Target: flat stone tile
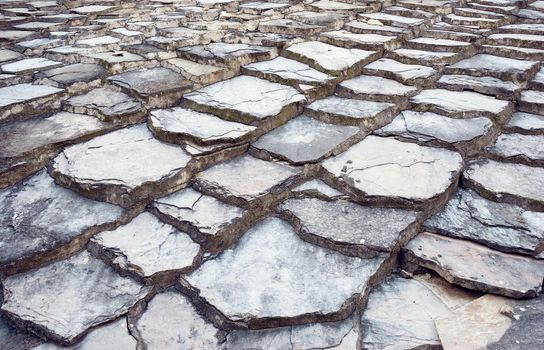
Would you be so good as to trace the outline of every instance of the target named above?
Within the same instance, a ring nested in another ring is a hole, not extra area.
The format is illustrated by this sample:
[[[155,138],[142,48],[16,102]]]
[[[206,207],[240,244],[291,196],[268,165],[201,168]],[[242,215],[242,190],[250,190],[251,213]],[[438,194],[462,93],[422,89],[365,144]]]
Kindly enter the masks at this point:
[[[214,83],[218,81],[230,78],[234,75],[234,71],[225,68],[207,64],[202,64],[180,58],[172,58],[162,62],[163,66],[179,73],[184,77],[195,83],[195,84],[206,85]]]
[[[518,96],[521,90],[521,86],[510,81],[505,81],[492,77],[486,76],[480,77],[476,77],[468,75],[442,75],[437,82],[437,87],[457,91],[473,91],[488,95],[492,95],[500,99],[513,100]]]
[[[338,31],[325,32],[320,35],[320,40],[330,44],[348,48],[356,48],[366,50],[392,50],[400,46],[401,42],[397,37],[379,34],[369,33],[355,33],[345,30],[336,30]]]
[[[487,41],[491,44],[524,47],[542,49],[544,46],[544,39],[542,35],[526,34],[495,33],[488,36]],[[543,12],[539,11],[538,13],[540,17],[540,22],[544,16]],[[526,10],[519,10],[522,11],[528,11]]]
[[[445,72],[449,74],[464,74],[476,76],[490,76],[502,80],[521,81],[526,80],[537,72],[539,68],[538,62],[532,61],[521,60],[485,54],[479,54],[456,63],[445,68]]]
[[[506,127],[511,130],[519,133],[530,134],[544,134],[544,116],[533,114],[521,112],[515,112],[512,116]]]
[[[402,84],[394,80],[384,78],[376,76],[366,75],[361,75],[359,76],[342,82],[338,85],[337,90],[338,94],[345,97],[359,98],[367,100],[371,100],[385,102],[399,103],[403,101],[403,99],[414,96],[419,91],[415,87]]]
[[[320,179],[312,179],[294,188],[292,192],[303,197],[309,196],[307,197],[318,198],[324,197],[327,199],[333,199],[343,197],[348,197],[345,194],[331,187]]]
[[[263,32],[267,32],[271,33],[284,34],[305,36],[309,36],[314,35],[318,33],[324,29],[320,26],[312,25],[288,19],[272,19],[272,20],[259,21],[258,31]]]
[[[406,17],[402,16],[393,15],[382,12],[377,12],[375,13],[363,14],[359,14],[359,18],[367,21],[371,20],[375,20],[380,22],[386,25],[390,25],[394,26],[407,28],[424,24],[425,22],[423,19]]]
[[[445,65],[454,63],[463,58],[463,52],[453,52],[435,51],[419,50],[415,49],[399,48],[389,53],[389,57],[404,64],[416,65],[421,64],[438,68]]]
[[[532,90],[526,90],[521,92],[521,95],[518,102],[520,111],[542,115],[544,115],[544,91]]]
[[[276,57],[278,53],[276,48],[256,45],[244,44],[214,43],[207,45],[201,45],[179,48],[177,51],[179,57],[194,61],[203,64],[210,64],[215,65],[219,64],[226,65],[233,68],[259,61],[268,60]]]
[[[60,87],[66,87],[78,83],[88,83],[97,80],[101,80],[107,76],[107,72],[101,65],[91,64],[77,63],[75,64],[67,65],[62,67],[46,70],[41,72],[36,75],[39,78],[45,78],[56,83]]]
[[[489,146],[486,150],[492,155],[504,160],[515,161],[535,166],[544,166],[544,135],[527,135],[514,133],[506,134],[500,134],[494,144]]]
[[[26,117],[49,112],[57,108],[60,104],[60,97],[64,90],[57,88],[43,85],[23,84],[9,86],[0,88],[0,120],[11,119],[21,116]]]
[[[316,162],[326,157],[340,147],[349,143],[359,131],[359,128],[350,126],[334,125],[328,124],[306,116],[300,116],[262,136],[256,141],[252,143],[252,147],[260,150],[264,150],[272,154],[295,164],[300,164],[312,162]]]
[[[19,74],[30,73],[37,71],[48,69],[55,68],[62,66],[61,62],[52,61],[45,58],[27,58],[11,63],[7,63],[0,66],[1,70],[5,73]]]
[[[380,76],[388,79],[392,79],[404,84],[421,86],[432,83],[438,71],[430,67],[419,65],[407,65],[391,59],[386,58],[382,58],[365,66],[363,70],[363,74]]]
[[[533,258],[499,252],[478,244],[424,232],[418,235],[403,248],[403,258],[405,262],[412,263],[433,270],[449,282],[473,290],[492,293],[514,298],[530,298],[535,297],[540,293],[544,276],[544,262]]]
[[[87,252],[83,251],[65,260],[55,262],[35,270],[7,278],[3,282],[5,300],[2,309],[9,319],[14,320],[21,327],[25,327],[37,331],[62,344],[69,345],[75,342],[92,327],[108,321],[113,320],[125,313],[138,301],[148,295],[149,289],[128,278],[119,276],[116,272],[101,261],[90,256]]]

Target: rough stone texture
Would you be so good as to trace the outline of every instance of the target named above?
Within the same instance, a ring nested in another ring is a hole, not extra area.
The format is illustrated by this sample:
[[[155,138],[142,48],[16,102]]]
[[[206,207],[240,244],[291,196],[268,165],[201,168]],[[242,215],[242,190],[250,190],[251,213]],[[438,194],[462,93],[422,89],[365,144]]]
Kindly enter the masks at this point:
[[[430,67],[419,65],[410,65],[401,63],[391,59],[382,58],[364,67],[363,73],[370,75],[375,75],[390,79],[396,80],[403,84],[412,85],[424,85],[429,83],[436,74],[438,72]]]
[[[506,80],[520,81],[525,79],[537,72],[539,66],[537,62],[519,60],[508,58],[484,54],[480,54],[446,67],[446,72],[454,74],[467,74],[477,76],[491,76],[499,79]]]
[[[544,134],[544,116],[520,112],[512,114],[512,117],[507,125],[507,127],[513,131],[520,133],[529,134]]]
[[[38,334],[43,334],[66,345],[72,344],[92,327],[114,319],[126,312],[129,308],[148,293],[148,288],[142,286],[130,279],[119,276],[109,267],[102,262],[90,256],[87,252],[83,251],[66,260],[53,263],[33,271],[7,278],[3,282],[4,303],[2,309],[8,318]]]
[[[449,282],[474,290],[502,295],[514,298],[531,298],[536,296],[540,293],[544,276],[544,261],[495,251],[478,244],[456,239],[445,237],[430,233],[424,232],[418,235],[403,248],[405,262],[417,264],[435,271]]]
[[[362,97],[365,99],[369,99],[386,102],[400,102],[402,98],[414,96],[417,92],[417,88],[405,85],[393,80],[374,76],[360,75],[358,77],[344,81],[339,84],[339,93],[357,98]]]
[[[544,144],[544,136],[540,135],[526,135],[514,133],[510,134],[503,134],[499,136],[495,143],[488,148],[489,152],[501,158],[520,160],[530,165],[544,165],[544,147],[541,146]]]

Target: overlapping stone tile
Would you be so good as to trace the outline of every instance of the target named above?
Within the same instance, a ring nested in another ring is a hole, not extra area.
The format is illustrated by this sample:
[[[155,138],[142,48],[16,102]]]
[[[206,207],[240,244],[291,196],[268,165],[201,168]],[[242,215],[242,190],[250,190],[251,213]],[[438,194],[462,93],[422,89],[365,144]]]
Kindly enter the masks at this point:
[[[506,133],[500,135],[493,145],[491,145],[486,149],[492,156],[503,160],[520,162],[528,165],[539,166],[544,166],[544,149],[543,144],[544,140],[544,136],[540,135],[528,135],[513,133]]]
[[[76,63],[74,64],[68,65],[58,68],[43,71],[36,75],[37,78],[45,80],[51,85],[65,88],[74,85],[74,84],[81,85],[97,82],[98,83],[107,75],[106,70],[101,66],[93,64],[82,64]]]
[[[544,116],[534,114],[519,112],[515,112],[512,116],[506,127],[510,130],[518,133],[529,134],[544,134]]]
[[[222,64],[233,68],[263,60],[268,60],[277,56],[277,48],[271,47],[243,44],[213,43],[208,45],[201,45],[181,48],[177,50],[178,57],[183,58],[205,64]]]
[[[59,108],[64,93],[63,89],[43,85],[23,84],[18,84],[0,88],[0,121],[26,118],[37,115],[55,111]]]
[[[521,92],[520,97],[518,101],[519,107],[520,110],[525,112],[539,114],[544,116],[544,91],[534,90],[525,90]]]
[[[409,85],[415,85],[423,87],[431,84],[436,77],[437,71],[431,67],[419,65],[408,65],[386,58],[382,58],[365,66],[362,73],[369,75],[374,75],[389,79],[397,80],[398,82]]]
[[[348,48],[356,48],[366,50],[384,50],[382,49],[391,50],[400,46],[401,42],[397,37],[371,33],[354,33],[344,30],[336,30],[338,31],[325,32],[320,35],[320,39],[327,43]]]
[[[494,96],[500,99],[513,100],[519,95],[522,87],[514,82],[501,80],[490,76],[477,77],[466,75],[442,75],[437,82],[437,87],[455,91],[474,91],[480,93]]]
[[[409,97],[414,96],[419,91],[416,87],[405,85],[393,80],[375,76],[365,75],[361,75],[352,79],[346,80],[340,83],[337,88],[337,92],[340,96],[347,97],[358,98],[366,100],[385,102],[401,103]]]
[[[479,54],[446,67],[445,72],[449,74],[466,74],[476,76],[491,76],[501,80],[520,81],[526,80],[537,72],[539,68],[538,62],[530,61],[517,60],[510,58],[503,57],[485,54]]]

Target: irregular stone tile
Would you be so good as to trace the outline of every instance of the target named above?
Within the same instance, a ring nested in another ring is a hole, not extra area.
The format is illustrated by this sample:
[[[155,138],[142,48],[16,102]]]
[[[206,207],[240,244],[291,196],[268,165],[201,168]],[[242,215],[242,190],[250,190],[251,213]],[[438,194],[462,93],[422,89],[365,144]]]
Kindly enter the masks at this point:
[[[48,70],[41,72],[36,75],[37,78],[45,78],[55,83],[59,87],[67,87],[74,84],[80,83],[89,83],[96,80],[100,80],[106,77],[107,73],[105,69],[101,66],[93,64],[76,63],[62,67]]]
[[[345,200],[325,201],[315,198],[305,198],[301,199],[290,199],[282,203],[278,208],[292,223],[304,240],[326,248],[333,249],[352,256],[375,256],[377,252],[390,252],[402,241],[414,235],[417,212],[399,209],[362,206]]]
[[[527,48],[510,46],[503,46],[481,45],[481,52],[487,54],[493,55],[502,56],[515,59],[536,61],[541,60],[544,56],[544,50],[538,49]]]
[[[4,350],[11,350],[32,349],[37,346],[43,343],[43,340],[29,334],[25,333],[19,331],[10,324],[8,322],[3,316],[0,316],[0,342],[3,344]]]
[[[515,112],[510,120],[507,125],[507,128],[515,132],[527,134],[544,134],[544,116],[520,112]]]
[[[444,89],[431,89],[425,90],[410,99],[416,111],[428,111],[447,115],[447,116],[460,118],[485,116],[493,119],[499,121],[503,120],[511,114],[512,110],[512,103],[474,92],[466,91],[452,91]]]
[[[448,64],[452,64],[462,59],[463,53],[461,52],[452,52],[430,51],[411,49],[402,48],[391,51],[387,56],[404,64],[416,65],[420,64],[438,67]]]
[[[247,154],[214,166],[198,174],[193,180],[196,189],[206,194],[212,195],[226,201],[242,206],[247,205],[248,202],[266,197],[277,195],[282,189],[292,184],[300,174],[300,169],[281,163],[264,161],[250,156]]]
[[[337,86],[337,91],[340,95],[345,97],[360,98],[367,100],[398,103],[402,102],[405,98],[414,96],[418,92],[417,88],[399,83],[397,81],[380,77],[367,75],[362,75],[342,82]]]
[[[405,45],[408,48],[419,50],[438,51],[452,52],[456,52],[465,51],[474,52],[474,48],[472,43],[463,41],[447,39],[441,39],[429,37],[419,37],[407,41]]]
[[[445,349],[487,348],[492,349],[539,349],[544,339],[544,330],[540,321],[544,310],[544,300],[542,296],[531,300],[517,301],[493,295],[484,295],[469,304],[445,314],[436,320],[436,327],[443,345]]]
[[[140,340],[140,344],[151,350],[176,350],[181,348],[186,349],[221,349],[217,334],[219,330],[205,320],[191,303],[190,299],[174,290],[167,290],[166,292],[158,294],[148,302],[146,309],[140,317],[134,322],[134,326],[137,332],[136,337]]]
[[[425,230],[456,238],[471,240],[483,244],[500,251],[534,255],[544,249],[544,213],[528,211],[514,205],[494,202],[484,199],[471,190],[458,190],[446,205],[444,210],[433,216],[424,223]]]
[[[216,43],[212,43],[208,45],[201,45],[179,48],[177,51],[179,57],[198,62],[202,64],[225,65],[234,68],[259,61],[272,59],[277,56],[277,49],[273,47],[269,47],[256,45],[242,44]]]
[[[62,66],[61,62],[52,61],[45,58],[29,58],[21,60],[11,63],[3,64],[0,68],[5,73],[21,74],[48,69],[55,68]]]
[[[148,69],[131,71],[108,77],[108,81],[113,83],[134,94],[145,101],[147,108],[165,108],[178,104],[183,93],[189,91],[194,84],[177,73],[165,68],[159,67]]]
[[[324,29],[319,26],[304,23],[293,20],[287,19],[271,19],[273,20],[261,21],[259,23],[258,30],[262,32],[267,32],[271,33],[284,34],[305,36],[309,36],[314,35],[318,33]]]
[[[526,135],[513,133],[511,134],[501,134],[493,145],[491,145],[486,149],[492,155],[502,159],[518,161],[522,162],[528,165],[540,166],[544,166],[544,136],[540,135]]]
[[[184,105],[202,112],[207,112],[220,116],[225,119],[249,124],[273,117],[293,117],[297,112],[299,103],[305,102],[305,97],[295,89],[291,87],[248,76],[239,76],[231,79],[213,84],[188,94],[184,95]],[[233,95],[231,91],[238,92]]]
[[[467,186],[476,190],[483,196],[495,201],[518,205],[530,210],[544,211],[544,192],[540,189],[544,188],[544,169],[520,164],[504,163],[486,159],[480,159],[469,163],[463,173],[463,183]]]
[[[328,123],[357,126],[359,126],[367,130],[373,130],[386,124],[399,109],[395,104],[389,103],[343,98],[335,96],[331,96],[320,100],[315,101],[305,107],[306,114]]]
[[[347,48],[356,48],[366,50],[392,50],[398,48],[402,42],[397,37],[371,33],[354,33],[344,30],[336,30],[338,31],[325,32],[320,35],[320,39],[329,44],[335,45]]]
[[[375,12],[377,13],[372,13],[358,14],[359,18],[367,21],[371,20],[378,21],[385,25],[397,26],[398,27],[408,28],[421,25],[425,23],[423,19],[400,16],[390,14],[382,12]]]
[[[477,76],[490,76],[501,80],[522,81],[526,80],[537,72],[539,68],[538,62],[521,60],[485,54],[479,54],[458,62],[452,65],[445,67],[446,74],[463,74]]]
[[[253,134],[255,127],[239,123],[227,121],[210,114],[197,112],[192,110],[177,107],[167,110],[155,110],[151,112],[149,117],[148,126],[155,136],[161,140],[171,143],[181,144],[188,140],[203,145],[209,145],[225,143],[237,143],[248,140]]]
[[[9,274],[27,270],[42,262],[67,254],[76,249],[80,248],[90,236],[99,231],[112,227],[124,218],[125,211],[118,207],[110,204],[92,201],[82,197],[54,183],[53,179],[43,171],[13,187],[0,191],[1,214],[0,220],[2,224],[0,230],[2,241],[0,245],[0,259],[4,272]]]
[[[370,293],[368,303],[362,315],[361,320],[362,345],[364,349],[410,349],[439,347],[441,343],[435,326],[434,321],[459,305],[464,305],[472,300],[472,296],[463,290],[453,286],[441,287],[436,277],[429,280],[407,279],[396,277],[392,277],[383,282]]]
[[[303,11],[298,12],[294,12],[287,15],[286,18],[296,20],[305,23],[309,24],[322,26],[329,30],[333,30],[341,28],[347,18],[347,15],[335,13],[325,12]]]
[[[89,249],[94,255],[99,257],[121,270],[143,279],[153,278],[173,272],[187,271],[192,269],[193,265],[199,257],[200,246],[193,242],[188,235],[167,224],[161,222],[150,213],[144,212],[127,224],[110,231],[104,231],[92,237],[89,243]]]
[[[354,141],[354,137],[358,134],[360,128],[349,126],[331,125],[303,115],[291,120],[278,128],[262,136],[256,141],[252,143],[252,147],[260,150],[264,150],[272,154],[288,161],[294,164],[302,164],[312,162],[316,162],[328,156],[337,149],[347,145]]]
[[[51,174],[60,183],[90,198],[96,199],[126,206],[130,206],[153,195],[163,195],[187,182],[191,171],[190,161],[191,157],[179,147],[168,145],[156,140],[145,125],[137,125],[100,136],[86,142],[66,148],[55,158],[50,167]]]
[[[197,84],[206,85],[214,83],[218,81],[230,78],[234,75],[234,71],[227,70],[226,68],[206,64],[202,64],[179,58],[172,58],[162,62],[163,66],[179,73],[184,77],[192,81]]]
[[[521,91],[521,95],[518,102],[520,111],[537,114],[544,115],[544,91],[530,90]]]
[[[58,110],[60,106],[61,97],[64,90],[53,87],[41,85],[23,84],[19,84],[0,88],[0,121],[8,119],[14,119],[20,117],[30,117],[38,114],[42,114]]]
[[[515,298],[529,298],[537,296],[541,291],[544,274],[544,262],[537,259],[499,252],[478,244],[462,240],[437,235],[423,231],[403,248],[403,258],[405,262],[415,264],[433,270],[449,282],[469,289],[497,294]]]
[[[144,118],[145,114],[142,103],[126,94],[113,89],[110,87],[99,87],[85,94],[71,97],[64,102],[64,109],[70,112],[91,115],[96,117],[104,121],[122,123],[131,123],[140,121]]]
[[[346,195],[339,191],[331,187],[319,179],[314,179],[309,181],[308,181],[299,186],[295,187],[292,191],[296,194],[300,194],[304,196],[308,194],[313,197],[324,197],[327,199],[332,199],[342,197],[347,197]]]
[[[298,238],[289,224],[277,218],[266,218],[243,235],[234,249],[227,250],[216,258],[206,262],[194,272],[182,278],[178,287],[191,290],[199,300],[212,306],[224,317],[223,323],[244,322],[251,328],[265,328],[271,322],[276,325],[285,325],[318,321],[318,317],[325,316],[330,320],[345,318],[353,309],[354,297],[361,293],[368,284],[372,284],[384,261],[384,257],[365,259],[349,257],[306,243]],[[330,290],[335,290],[334,294],[329,293]],[[237,291],[232,293],[224,291]]]
[[[442,75],[440,79],[437,82],[437,87],[457,91],[464,91],[469,90],[489,95],[493,95],[498,98],[501,99],[513,100],[516,96],[518,96],[521,89],[521,86],[509,81],[503,81],[499,79],[487,76],[481,77],[475,77],[467,75]]]
[[[461,16],[454,14],[449,14],[442,17],[442,20],[447,23],[453,25],[473,27],[479,28],[492,29],[502,24],[507,23],[503,20],[468,16]]]
[[[106,349],[112,347],[124,350],[136,350],[137,344],[136,339],[129,334],[126,317],[122,317],[115,321],[95,328],[88,333],[82,341],[71,347],[58,346],[50,342],[31,349],[35,350],[93,350]]]
[[[67,259],[53,263],[32,271],[7,278],[3,282],[3,286],[5,299],[2,310],[9,319],[17,323],[19,327],[28,329],[39,334],[44,334],[51,339],[69,346],[75,342],[92,327],[114,319],[125,313],[139,300],[145,297],[149,290],[130,279],[117,275],[113,270],[101,261],[90,256],[87,252],[83,251]]]
[[[351,32],[365,34],[365,33],[372,34],[377,34],[389,36],[398,36],[404,38],[410,38],[414,35],[410,29],[400,27],[384,25],[380,23],[372,23],[361,21],[352,21],[347,23],[346,23],[344,27]]]
[[[462,158],[458,153],[442,149],[421,146],[411,143],[405,143],[393,139],[369,136],[362,141],[353,146],[345,152],[337,156],[325,160],[322,164],[329,175],[341,180],[346,185],[356,194],[368,199],[378,199],[387,203],[392,202],[420,204],[430,199],[440,197],[454,184],[462,166]]]
[[[524,34],[497,33],[496,33],[495,33],[488,36],[486,41],[490,44],[497,45],[502,45],[524,47],[540,49],[544,48],[544,39],[542,35]],[[544,17],[544,13],[539,11],[538,13],[540,17],[539,23]],[[522,11],[527,11],[525,10],[519,10]]]
[[[348,49],[339,47],[316,41],[309,41],[307,42],[293,44],[283,51],[283,55],[289,58],[297,60],[309,65],[318,70],[328,74],[335,75],[352,76],[360,73],[362,67],[377,58],[378,53],[373,51],[368,51],[357,49]]]
[[[350,15],[357,12],[363,12],[369,8],[365,6],[338,1],[319,0],[310,4],[309,7],[314,9],[317,11],[325,11],[335,13],[344,13]]]
[[[24,57],[23,55],[18,52],[12,50],[6,49],[0,49],[0,62],[4,63],[5,62],[13,61],[21,58]]]
[[[97,53],[87,52],[81,52],[81,63],[88,63],[99,64],[108,69],[110,73],[115,74],[129,70],[156,66],[156,63],[152,61],[147,61],[141,56],[125,51],[110,51],[106,52],[101,52]]]
[[[363,74],[380,76],[384,78],[396,80],[401,83],[411,85],[423,86],[432,83],[437,72],[437,71],[430,67],[418,65],[408,65],[386,58],[382,58],[365,66],[363,70]]]

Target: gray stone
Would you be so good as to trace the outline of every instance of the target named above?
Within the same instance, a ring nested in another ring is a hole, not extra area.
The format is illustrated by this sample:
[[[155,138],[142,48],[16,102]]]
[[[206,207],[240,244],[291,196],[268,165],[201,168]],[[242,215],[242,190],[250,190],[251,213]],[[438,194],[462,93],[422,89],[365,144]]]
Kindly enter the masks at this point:
[[[519,133],[532,134],[544,134],[544,116],[526,113],[521,112],[517,112],[512,115],[512,117],[506,126],[511,130]]]
[[[0,316],[0,343],[3,344],[4,350],[15,350],[30,349],[43,343],[44,341],[32,335],[25,333],[19,331],[10,324],[7,321],[4,316]]]
[[[363,34],[359,33],[353,33],[346,30],[337,30],[335,31],[327,32],[320,34],[320,39],[328,43],[348,48],[355,48],[367,50],[392,50],[400,46],[401,42],[394,36],[389,36],[380,34],[368,33]]]
[[[306,116],[300,116],[266,134],[253,143],[252,147],[263,150],[295,164],[301,164],[311,162],[316,162],[326,157],[340,147],[348,145],[352,141],[359,131],[357,127],[347,126],[331,125]]]
[[[341,96],[357,98],[361,98],[366,100],[370,100],[386,102],[394,102],[398,103],[402,102],[405,98],[414,96],[418,91],[418,89],[414,87],[405,85],[393,80],[375,76],[361,75],[355,78],[341,82],[338,87],[338,92]]]
[[[324,196],[328,199],[331,199],[341,197],[347,197],[346,195],[339,191],[331,187],[319,179],[315,179],[308,181],[299,186],[295,187],[292,191],[297,194],[301,194],[303,195],[308,194],[312,195],[317,193],[319,197],[320,196]]]
[[[374,75],[396,80],[401,83],[405,84],[422,86],[431,84],[434,80],[433,80],[437,73],[437,71],[430,67],[419,65],[409,65],[387,58],[382,58],[364,66],[363,73],[370,75]]]
[[[261,32],[267,32],[271,33],[284,34],[305,36],[309,36],[314,35],[320,32],[323,28],[319,26],[304,23],[293,20],[287,19],[271,19],[273,20],[261,21],[259,23],[258,30]]]
[[[71,345],[87,332],[94,326],[113,320],[125,313],[138,301],[146,296],[149,290],[130,279],[118,275],[109,267],[101,261],[90,256],[87,252],[83,251],[66,260],[58,261],[27,273],[21,274],[7,278],[3,282],[5,300],[1,310],[10,318],[19,325],[39,334],[44,334],[51,339],[66,345]]]
[[[65,87],[82,82],[86,83],[104,78],[107,74],[106,70],[101,65],[77,63],[61,67],[48,70],[39,73],[36,77],[42,78],[46,78],[56,83],[60,86]]]
[[[228,66],[234,68],[259,61],[272,59],[277,56],[277,49],[272,47],[244,44],[236,44],[222,43],[218,42],[207,45],[199,45],[177,49],[178,57],[194,61],[203,64],[219,64]]]
[[[423,232],[410,241],[403,249],[403,261],[433,270],[449,282],[473,290],[492,293],[514,298],[531,298],[536,296],[541,292],[544,275],[544,261],[518,255],[503,253],[478,244],[466,241]]]
[[[5,73],[24,74],[47,69],[56,68],[62,66],[61,62],[52,61],[45,58],[28,58],[22,60],[11,63],[8,63],[1,66],[2,71]]]
[[[519,107],[520,111],[542,115],[544,115],[544,91],[532,90],[523,90],[519,99]]]
[[[44,261],[68,254],[75,249],[80,249],[91,235],[102,229],[106,229],[113,226],[123,218],[124,212],[121,208],[105,203],[91,201],[55,184],[53,179],[43,171],[13,187],[3,190],[0,194],[0,234],[1,238],[0,249],[0,258],[4,273],[11,273],[27,270]]]
[[[538,71],[539,67],[539,62],[519,60],[503,57],[485,54],[479,54],[449,66],[445,67],[445,71],[449,74],[465,74],[482,77],[483,76],[491,76],[503,80],[522,81],[527,79]]]
[[[544,166],[544,135],[527,135],[514,133],[508,134],[505,133],[500,135],[494,144],[488,147],[488,152],[497,157],[509,160],[518,160],[529,165]]]
[[[452,237],[470,240],[486,245],[494,249],[506,252],[512,252],[531,255],[535,255],[544,249],[544,213],[529,211],[515,205],[492,202],[481,197],[473,191],[459,189],[446,205],[443,211],[436,214],[425,222],[424,226],[427,231],[433,232]]]
[[[443,75],[437,82],[437,86],[440,88],[445,88],[450,90],[461,91],[470,90],[481,93],[495,96],[501,99],[514,99],[519,93],[522,87],[510,81],[505,81],[495,78],[487,76],[479,77],[475,77],[467,75]]]
[[[298,238],[289,224],[277,218],[267,218],[245,233],[238,242],[236,248],[227,250],[215,259],[206,262],[198,269],[180,281],[183,288],[196,288],[194,291],[202,301],[211,305],[226,318],[225,322],[245,322],[252,328],[265,328],[267,323],[277,319],[275,324],[286,325],[315,321],[323,315],[330,319],[343,319],[353,310],[355,297],[361,293],[378,271],[384,261],[384,257],[365,259],[349,257],[306,243]],[[335,289],[334,295],[328,292]]]
[[[0,88],[0,121],[7,119],[13,119],[20,116],[25,117],[51,112],[58,109],[60,105],[60,97],[64,90],[57,88],[43,85],[23,84],[18,84]]]

